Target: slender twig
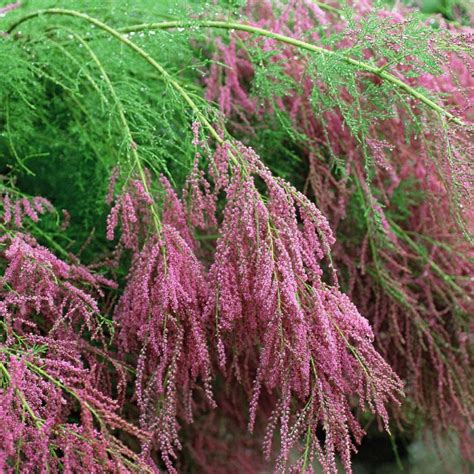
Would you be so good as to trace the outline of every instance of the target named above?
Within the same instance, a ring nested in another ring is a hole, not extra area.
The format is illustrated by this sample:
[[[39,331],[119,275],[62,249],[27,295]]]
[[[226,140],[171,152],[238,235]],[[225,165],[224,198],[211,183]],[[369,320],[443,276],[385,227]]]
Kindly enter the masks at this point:
[[[143,185],[146,192],[151,195],[148,186],[145,171],[135,146],[130,145],[134,142],[132,133],[125,115],[125,110],[121,101],[105,69],[97,56],[87,43],[80,35],[69,29],[64,28],[69,34],[73,35],[89,54],[99,70],[104,81],[108,87],[117,108],[117,111],[128,142],[128,147],[131,151],[134,161],[139,173]],[[158,232],[161,230],[161,221],[155,206],[151,207],[155,224]]]
[[[431,99],[395,76],[389,73],[382,67],[374,66],[368,63],[357,60],[337,52],[290,37],[250,25],[233,22],[205,20],[191,21],[174,21],[144,24],[136,25],[119,29],[120,32],[127,33],[145,30],[162,29],[167,29],[193,27],[214,28],[230,30],[237,30],[255,34],[279,41],[293,46],[313,52],[330,56],[335,57],[346,63],[356,67],[360,70],[371,73],[377,76],[381,79],[392,84],[426,105],[433,110],[445,116],[454,123],[463,126],[464,122]]]
[[[314,4],[322,10],[341,16],[343,15],[343,11],[335,7],[325,3],[317,1],[316,1],[311,2]]]

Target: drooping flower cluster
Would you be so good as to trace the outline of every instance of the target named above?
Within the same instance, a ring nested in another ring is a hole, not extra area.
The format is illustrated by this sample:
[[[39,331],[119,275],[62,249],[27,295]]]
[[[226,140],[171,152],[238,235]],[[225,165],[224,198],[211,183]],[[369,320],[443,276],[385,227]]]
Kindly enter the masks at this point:
[[[151,220],[150,206],[154,203],[152,199],[146,190],[143,183],[139,180],[132,180],[130,189],[122,194],[116,199],[107,219],[107,240],[113,240],[116,227],[120,224],[121,229],[120,242],[126,249],[137,249],[140,244],[140,240],[146,239],[146,233]],[[111,204],[113,200],[114,180],[111,180],[111,187],[106,201]]]
[[[279,425],[280,445],[278,469],[285,470],[292,448],[298,448],[300,437],[306,437],[305,452],[300,461],[302,466],[316,455],[326,472],[337,472],[335,454],[340,454],[346,470],[350,471],[350,454],[354,447],[351,436],[359,443],[363,432],[351,411],[353,397],[357,397],[363,410],[367,403],[373,411],[381,416],[388,429],[388,420],[385,405],[396,402],[402,384],[373,347],[373,336],[369,324],[338,288],[336,274],[331,270],[329,251],[334,239],[327,221],[311,202],[288,183],[273,176],[252,150],[241,145],[222,147],[217,150],[211,169],[224,170],[225,158],[238,156],[242,163],[241,168],[228,164],[234,170],[218,176],[217,187],[224,186],[226,203],[214,261],[208,273],[212,290],[207,306],[209,318],[215,318],[215,331],[220,367],[225,373],[229,370],[246,385],[251,385],[249,429],[253,429],[262,390],[277,394],[277,401],[269,421],[264,446],[266,457],[272,456],[272,433]],[[323,446],[319,444],[316,434],[319,425],[325,430],[326,440]],[[331,285],[324,281],[325,264],[334,281]]]
[[[135,391],[141,428],[151,434],[151,438],[142,444],[142,458],[152,466],[154,453],[158,452],[167,470],[174,472],[178,450],[184,449],[177,432],[193,420],[193,411],[215,406],[211,389],[212,363],[211,348],[227,386],[240,381],[249,401],[249,427],[252,432],[257,418],[267,419],[264,449],[267,458],[274,458],[276,450],[272,448],[273,431],[277,430],[281,439],[276,468],[283,470],[290,464],[290,453],[300,450],[300,440],[305,439],[304,453],[297,464],[305,465],[316,456],[327,472],[336,472],[336,453],[342,457],[345,468],[350,472],[350,455],[364,433],[352,412],[355,398],[363,411],[369,408],[380,417],[388,429],[387,404],[398,403],[402,383],[374,349],[372,332],[368,323],[338,288],[337,277],[329,258],[334,239],[327,220],[309,200],[288,183],[273,176],[253,150],[238,143],[222,142],[211,155],[208,170],[198,170],[198,157],[183,194],[186,209],[165,178],[161,178],[154,189],[148,181],[146,191],[136,195],[137,181],[132,181],[119,195],[109,217],[108,237],[118,222],[122,222],[121,243],[132,250],[132,263],[123,293],[115,309],[114,320],[118,327],[117,343],[122,359],[132,353],[136,369]],[[202,253],[191,232],[193,226],[205,232],[218,230],[219,234],[208,272],[196,256]],[[140,230],[141,240],[130,240],[130,222]],[[318,442],[317,429],[325,429],[326,442]],[[272,406],[261,406],[260,400],[269,398],[263,392],[268,392]],[[217,205],[222,196],[225,204],[222,212]],[[195,139],[196,145],[207,149],[207,144]]]
[[[0,248],[3,247],[1,255],[4,267],[4,273],[0,279],[2,300],[1,313],[8,325],[21,334],[31,332],[42,334],[67,331],[76,326],[82,331],[87,330],[99,337],[100,329],[97,317],[100,313],[96,300],[86,291],[76,284],[78,283],[100,293],[100,285],[115,285],[101,276],[91,274],[85,267],[78,265],[70,265],[56,257],[50,250],[38,244],[32,237],[19,233],[13,235],[5,234],[0,239]],[[42,316],[36,319],[35,315]],[[11,312],[13,306],[15,311]]]
[[[191,422],[193,418],[193,393],[200,384],[209,403],[213,405],[210,383],[211,366],[207,343],[207,322],[203,310],[208,294],[208,288],[203,267],[194,254],[194,244],[187,226],[185,213],[177,196],[166,179],[160,179],[162,199],[155,203],[149,194],[134,195],[134,200],[127,191],[119,198],[121,203],[122,238],[127,245],[131,243],[129,221],[141,226],[152,221],[153,206],[162,205],[160,227],[138,248],[133,245],[135,251],[126,286],[116,308],[114,318],[119,327],[117,339],[120,354],[136,354],[137,374],[135,388],[135,394],[140,412],[140,426],[153,434],[153,438],[144,447],[143,457],[156,447],[169,471],[176,472],[173,463],[181,446],[178,436],[179,424],[178,418]],[[136,181],[131,184],[135,189],[142,189]],[[148,209],[140,209],[144,201],[149,204]],[[118,207],[117,203],[112,209],[113,214]],[[134,219],[138,214],[140,222]]]
[[[38,196],[32,198],[20,197],[11,198],[9,194],[5,194],[0,199],[1,218],[4,224],[18,228],[22,228],[24,218],[26,217],[30,218],[33,222],[38,222],[40,215],[46,212],[53,212],[53,205],[45,198]]]

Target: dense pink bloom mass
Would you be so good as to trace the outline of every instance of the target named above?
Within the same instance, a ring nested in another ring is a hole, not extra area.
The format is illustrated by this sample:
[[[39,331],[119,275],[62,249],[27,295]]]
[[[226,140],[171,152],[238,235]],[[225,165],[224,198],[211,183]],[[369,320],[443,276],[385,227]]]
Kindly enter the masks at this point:
[[[0,246],[4,247],[1,256],[6,265],[0,282],[3,286],[0,312],[11,329],[20,333],[29,332],[60,332],[73,325],[78,326],[81,332],[86,329],[96,336],[100,337],[100,327],[97,325],[95,315],[100,312],[96,300],[76,283],[94,289],[100,294],[100,286],[106,284],[114,286],[115,284],[105,279],[90,273],[86,268],[79,265],[70,265],[59,259],[47,249],[39,245],[33,238],[23,234],[18,233],[12,237],[8,233],[0,238]],[[34,314],[42,314],[36,323]],[[11,313],[11,307],[15,307],[15,312]]]
[[[154,453],[158,453],[167,469],[174,472],[178,449],[183,449],[178,432],[193,420],[194,412],[215,407],[212,380],[216,375],[212,354],[227,384],[241,383],[249,401],[249,430],[254,431],[256,419],[268,417],[263,449],[267,458],[273,458],[276,451],[272,447],[273,431],[277,429],[280,438],[276,469],[285,470],[290,464],[290,452],[300,450],[300,439],[305,438],[304,455],[296,464],[302,466],[316,457],[327,472],[336,472],[336,453],[341,456],[346,470],[350,471],[350,454],[364,433],[352,411],[355,398],[362,410],[370,408],[388,429],[387,403],[398,403],[402,383],[373,348],[373,334],[367,321],[337,286],[337,276],[329,257],[334,238],[328,222],[315,205],[288,183],[273,176],[253,150],[238,143],[224,142],[211,154],[208,172],[199,170],[197,162],[185,188],[184,206],[165,178],[161,178],[154,189],[148,182],[146,192],[133,179],[117,197],[108,219],[108,238],[120,221],[122,232],[117,245],[132,250],[132,262],[124,291],[114,311],[119,355],[133,354],[136,370],[135,393],[141,429],[152,435],[142,443],[142,459],[152,466]],[[191,234],[194,226],[204,232],[219,230],[219,236],[208,272],[198,258],[202,250]],[[326,431],[326,441],[319,442],[316,431],[320,426]],[[222,212],[217,209],[218,196],[224,194],[225,206]],[[195,125],[195,146],[208,147],[197,138],[198,129]],[[272,401],[261,406],[260,400],[267,397],[265,391]]]
[[[0,381],[0,412],[2,419],[0,430],[0,471],[13,473],[17,468],[24,472],[31,472],[42,466],[54,471],[75,472],[93,472],[125,470],[127,460],[133,459],[140,464],[138,457],[110,433],[117,428],[139,438],[146,438],[145,433],[134,427],[118,415],[119,403],[112,399],[105,366],[97,355],[103,353],[99,348],[95,348],[80,337],[84,332],[88,332],[92,341],[102,345],[104,334],[99,319],[100,312],[96,298],[102,294],[102,285],[115,286],[112,282],[91,273],[85,267],[65,263],[26,234],[4,234],[0,238],[0,260],[3,274],[0,280]],[[121,365],[111,361],[117,372],[119,397],[123,397],[125,378]]]
[[[36,337],[24,341],[36,345],[36,352],[42,347],[41,355],[30,353],[20,357],[13,354],[19,349],[9,345],[2,347],[0,366],[8,375],[8,387],[0,389],[0,412],[2,416],[2,424],[0,428],[0,467],[3,472],[15,472],[12,460],[16,460],[22,472],[33,472],[40,466],[47,467],[54,472],[104,472],[126,472],[126,459],[133,459],[139,464],[139,458],[110,433],[117,428],[134,436],[145,438],[145,434],[118,417],[118,404],[95,387],[97,367],[86,368],[80,361],[81,355],[80,349],[71,342],[62,343],[52,339]],[[22,460],[16,458],[21,448]],[[59,446],[62,452],[61,457],[56,450]],[[71,422],[70,418],[77,418],[78,422]]]

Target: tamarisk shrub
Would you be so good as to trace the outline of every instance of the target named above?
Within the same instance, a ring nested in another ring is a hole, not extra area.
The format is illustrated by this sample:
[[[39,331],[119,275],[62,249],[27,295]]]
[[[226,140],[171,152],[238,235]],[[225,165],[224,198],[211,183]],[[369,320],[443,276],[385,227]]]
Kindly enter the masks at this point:
[[[387,403],[398,403],[402,383],[372,347],[373,336],[369,324],[337,287],[337,277],[328,257],[334,239],[327,221],[312,203],[288,183],[273,176],[251,148],[223,141],[212,155],[208,171],[212,186],[196,163],[185,190],[186,210],[166,179],[162,177],[154,187],[149,174],[146,181],[132,179],[119,193],[108,219],[108,237],[113,238],[114,227],[121,221],[122,232],[118,243],[132,251],[132,263],[123,294],[116,307],[114,319],[118,326],[117,343],[122,357],[133,353],[137,370],[135,390],[141,428],[153,435],[143,446],[142,458],[152,465],[154,451],[158,451],[167,469],[173,472],[178,449],[183,449],[178,434],[181,419],[189,424],[193,419],[193,405],[207,399],[210,408],[215,405],[211,392],[211,361],[206,340],[212,334],[217,352],[217,362],[228,383],[235,376],[249,388],[250,410],[249,429],[253,431],[262,390],[273,394],[274,406],[267,425],[264,449],[267,458],[273,457],[272,434],[277,427],[281,439],[277,470],[285,470],[293,448],[298,449],[301,438],[305,439],[304,451],[296,465],[307,467],[316,456],[326,472],[336,472],[336,453],[342,457],[346,470],[350,471],[350,452],[355,449],[351,436],[359,443],[364,432],[352,412],[354,396],[363,410],[369,407],[388,429]],[[217,226],[220,234],[208,276],[196,256],[197,248],[187,222],[203,230]],[[324,442],[318,441],[316,432],[321,425],[327,434]],[[325,283],[324,258],[330,276],[333,284]],[[217,211],[218,196],[224,197],[223,213]]]
[[[364,434],[361,424],[368,417],[387,429],[390,409],[401,427],[414,414],[399,406],[402,384],[393,368],[406,380],[414,413],[439,421],[440,431],[452,426],[467,433],[471,395],[468,333],[472,261],[460,231],[470,194],[469,146],[469,35],[450,34],[443,24],[429,26],[405,15],[406,10],[374,11],[369,0],[341,12],[327,4],[302,1],[247,1],[244,9],[252,25],[216,22],[208,2],[200,13],[183,12],[181,20],[130,25],[128,21],[154,22],[166,12],[149,4],[84,6],[85,11],[22,5],[8,13],[7,31],[0,34],[1,155],[6,154],[7,181],[49,197],[56,205],[70,203],[71,227],[44,230],[38,219],[48,204],[9,190],[1,195],[0,266],[3,275],[0,304],[0,409],[8,423],[0,429],[2,469],[9,471],[96,472],[257,471],[272,467],[278,472],[310,471],[318,461],[325,472],[336,472],[338,456],[350,473],[350,457]],[[273,175],[253,149],[229,138],[222,125],[216,130],[214,109],[200,99],[199,73],[205,73],[203,49],[192,49],[206,38],[216,58],[207,78],[208,98],[217,101],[232,127],[271,163]],[[105,179],[116,164],[106,201],[111,207],[104,233],[100,230]],[[203,27],[231,29],[229,40],[202,35]],[[116,276],[116,284],[94,273],[92,267]],[[79,256],[93,264],[87,268],[79,263]],[[91,190],[79,199],[74,190]],[[214,142],[203,139],[202,125]],[[264,457],[254,448],[263,443]]]
[[[411,97],[400,98],[382,78],[351,70],[332,56],[311,57],[289,46],[278,45],[273,39],[260,39],[242,32],[231,32],[228,42],[219,38],[216,60],[206,81],[208,98],[217,101],[234,129],[258,146],[263,119],[273,126],[274,118],[286,117],[291,127],[300,133],[298,145],[309,166],[306,188],[335,230],[337,237],[332,260],[343,276],[341,283],[354,303],[374,326],[376,345],[395,371],[407,382],[408,402],[400,408],[394,404],[390,407],[404,428],[420,419],[440,434],[454,427],[460,437],[465,457],[472,458],[473,387],[472,382],[472,345],[468,343],[472,308],[473,272],[472,247],[462,234],[472,231],[472,136],[473,87],[472,28],[458,29],[441,21],[438,33],[410,17],[410,11],[404,8],[373,13],[371,2],[358,2],[352,15],[348,18],[304,2],[292,2],[286,6],[265,2],[248,2],[245,11],[251,24],[291,37],[325,45],[329,49],[343,48],[348,56],[376,64],[411,86],[425,88],[466,124],[457,126],[425,109]],[[237,48],[237,41],[246,44],[247,48]]]

